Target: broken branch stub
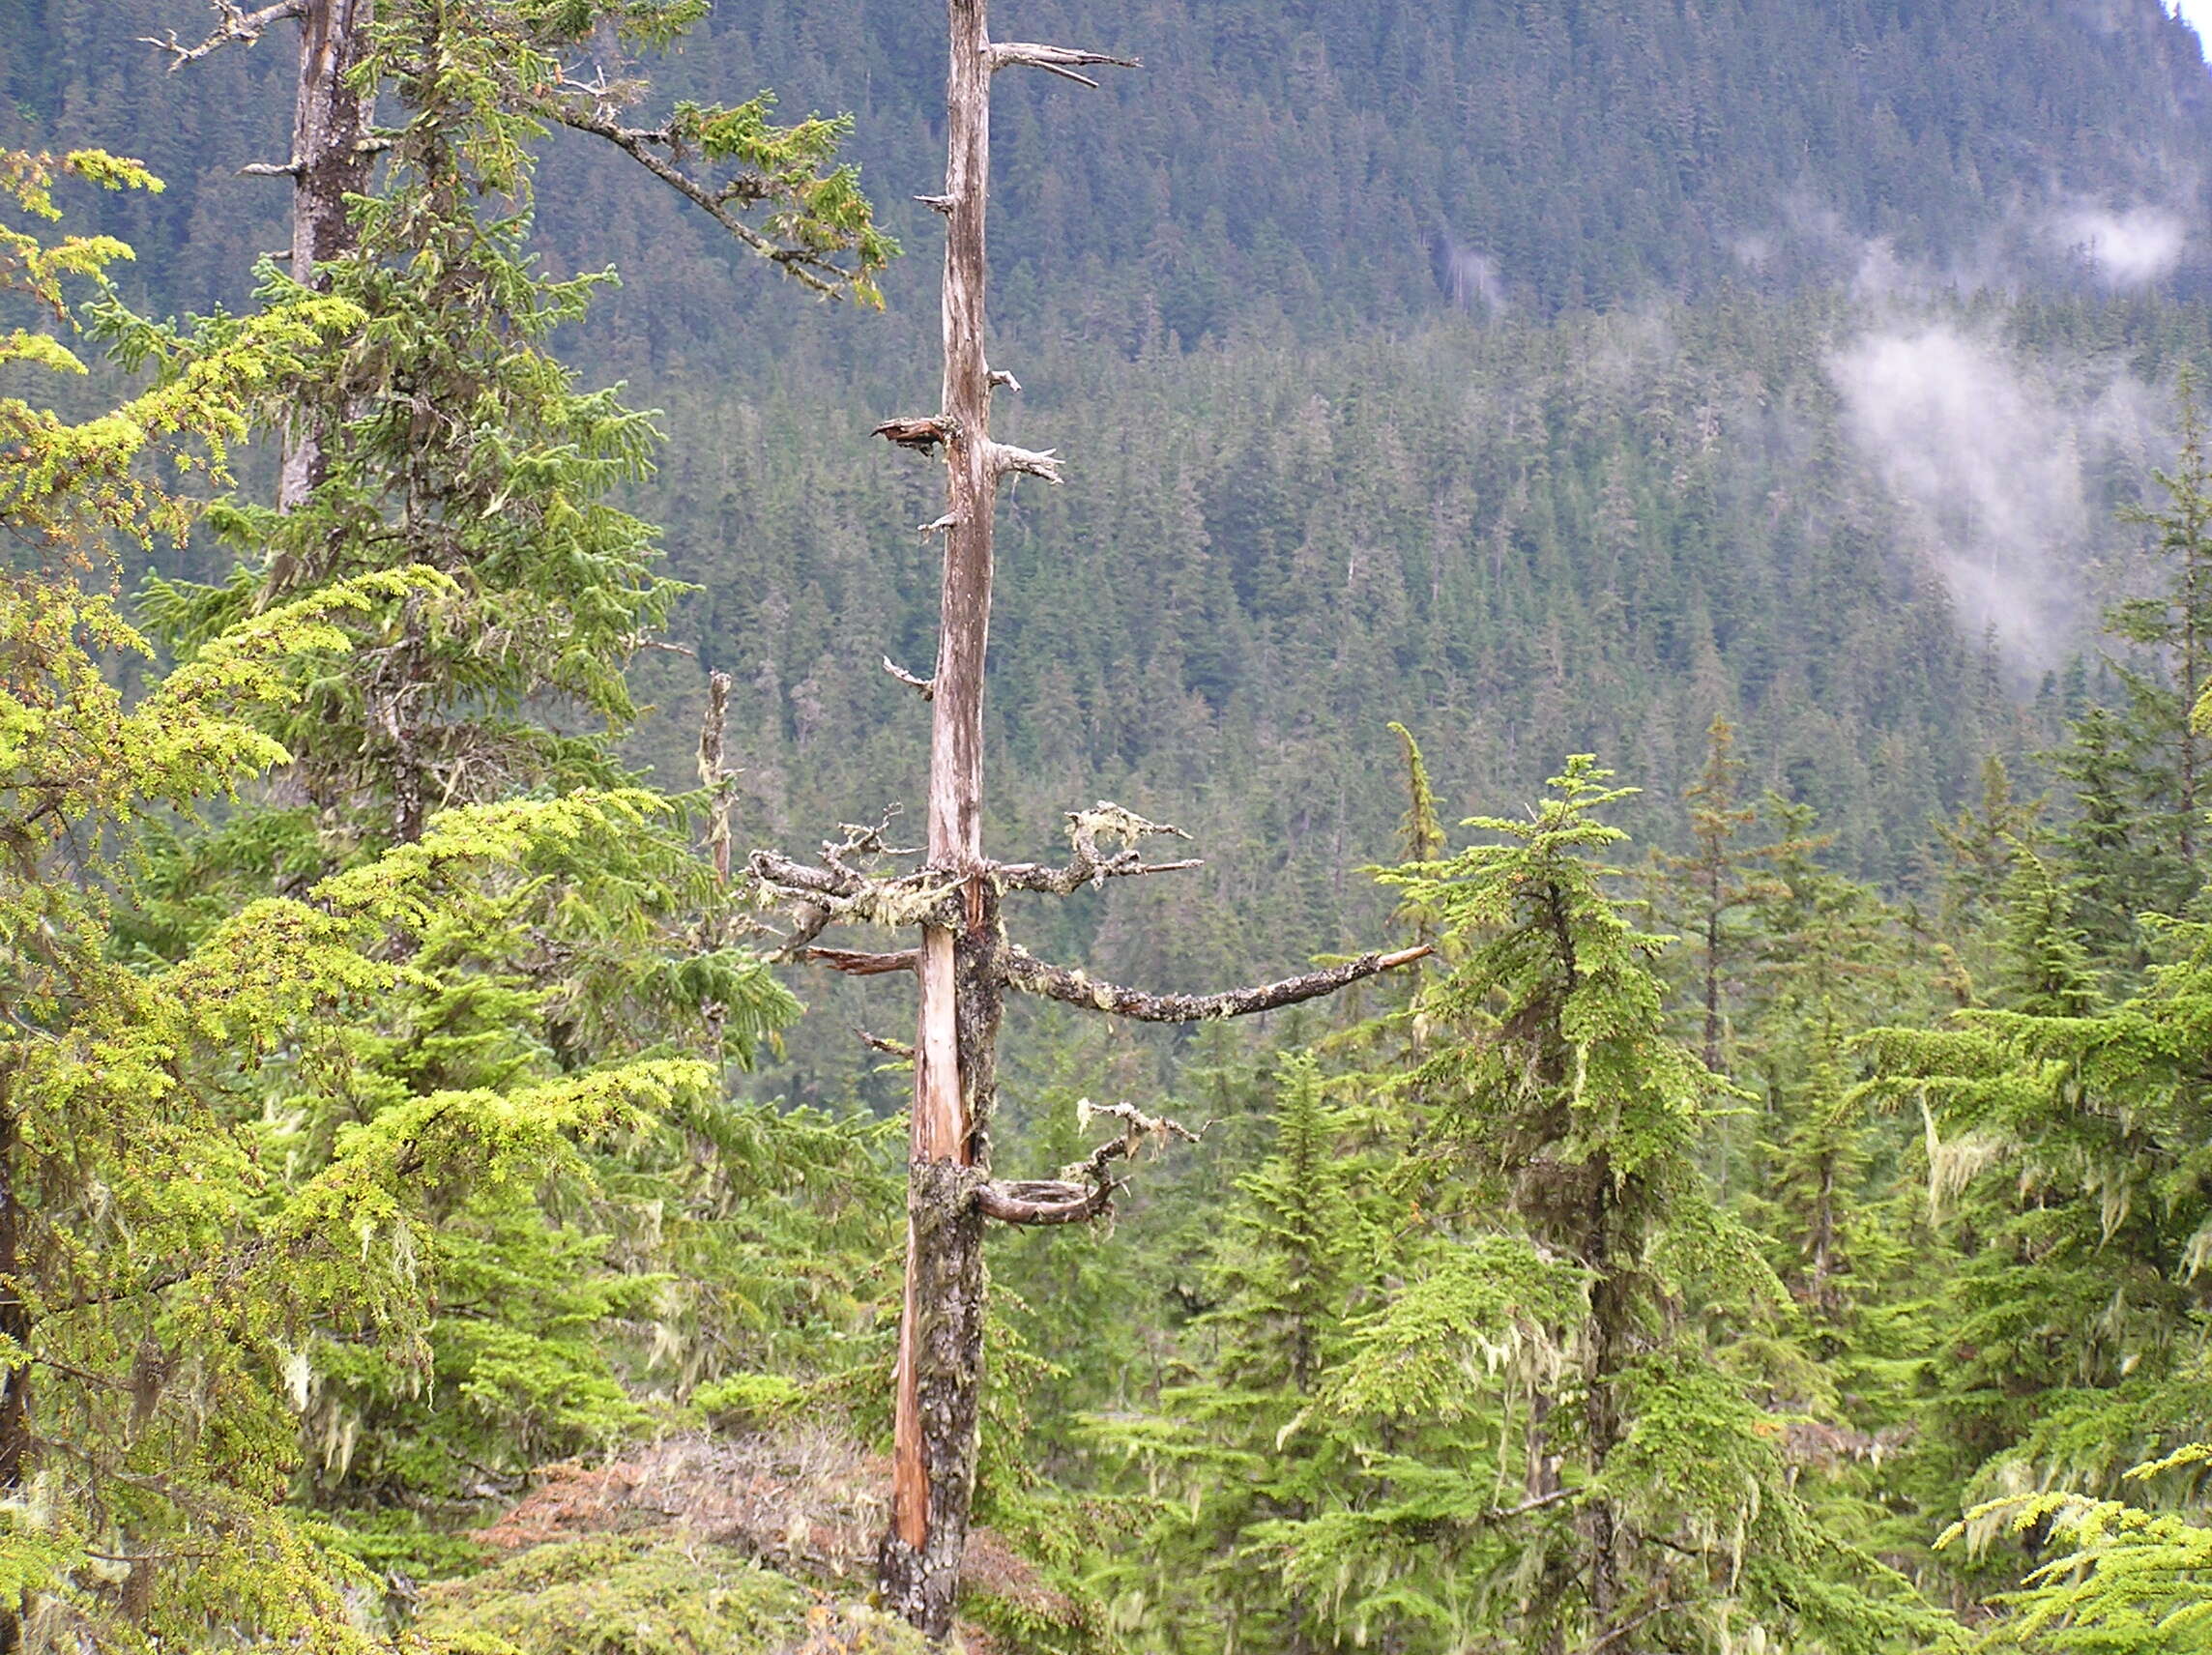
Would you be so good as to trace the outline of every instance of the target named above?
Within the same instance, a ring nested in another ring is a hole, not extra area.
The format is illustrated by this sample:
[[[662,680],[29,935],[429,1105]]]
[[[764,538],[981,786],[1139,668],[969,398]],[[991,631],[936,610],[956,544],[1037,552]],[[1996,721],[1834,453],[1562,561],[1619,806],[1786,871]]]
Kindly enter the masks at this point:
[[[1057,1226],[1088,1222],[1112,1213],[1114,1194],[1126,1185],[1110,1173],[1115,1162],[1132,1160],[1149,1143],[1156,1147],[1170,1138],[1195,1144],[1202,1140],[1205,1128],[1194,1131],[1170,1118],[1150,1116],[1129,1103],[1094,1107],[1088,1098],[1078,1101],[1078,1125],[1087,1126],[1094,1116],[1109,1116],[1123,1122],[1123,1134],[1099,1145],[1086,1161],[1062,1169],[1060,1178],[985,1183],[976,1189],[976,1205],[985,1217],[1020,1226]]]
[[[933,700],[935,691],[934,680],[919,677],[897,665],[886,654],[882,659],[882,665],[887,674],[917,692],[925,701]]]
[[[1082,67],[1115,67],[1134,70],[1142,67],[1140,59],[1030,43],[994,43],[986,48],[989,65],[993,73],[1010,67],[1034,67],[1094,90],[1100,85],[1095,79],[1077,72]]]
[[[821,947],[808,947],[800,952],[798,957],[809,963],[821,964],[846,974],[868,976],[915,971],[918,963],[918,949],[910,949],[892,952],[870,952]]]
[[[955,421],[937,416],[896,418],[885,421],[871,430],[870,434],[926,454],[933,453],[937,447],[951,440],[956,434]]]
[[[1057,485],[1063,480],[1063,461],[1052,450],[1034,451],[994,442],[987,446],[987,462],[995,479],[1012,475],[1032,475]]]

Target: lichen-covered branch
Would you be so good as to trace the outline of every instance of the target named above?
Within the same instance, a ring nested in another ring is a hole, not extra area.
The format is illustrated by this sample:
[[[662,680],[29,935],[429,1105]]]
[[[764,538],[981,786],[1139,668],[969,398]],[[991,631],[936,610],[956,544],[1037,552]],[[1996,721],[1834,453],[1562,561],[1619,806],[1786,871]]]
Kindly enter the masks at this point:
[[[995,872],[1004,888],[1044,892],[1065,896],[1087,885],[1096,886],[1108,878],[1137,876],[1197,868],[1204,863],[1196,858],[1152,864],[1145,864],[1137,846],[1146,837],[1172,836],[1188,840],[1190,835],[1173,825],[1151,822],[1112,801],[1100,801],[1087,811],[1068,812],[1067,818],[1072,853],[1069,863],[1059,869],[1036,864],[1002,864]],[[1123,848],[1115,852],[1102,852],[1100,839],[1121,839]]]
[[[708,707],[703,720],[698,756],[700,782],[708,797],[709,818],[707,843],[719,884],[728,885],[732,871],[731,817],[735,803],[734,774],[725,765],[726,724],[732,682],[729,673],[717,671],[710,675]]]
[[[1008,948],[1005,963],[1008,984],[1019,991],[1138,1021],[1179,1023],[1224,1019],[1267,1011],[1327,995],[1368,977],[1413,963],[1434,952],[1427,944],[1389,953],[1370,953],[1351,961],[1281,981],[1211,995],[1155,995],[1104,982],[1084,973],[1040,961],[1017,945]]]
[[[824,843],[824,865],[806,864],[774,850],[756,850],[747,860],[751,876],[770,897],[793,906],[797,924],[776,952],[782,959],[804,958],[815,939],[832,923],[863,924],[896,928],[945,920],[958,910],[960,887],[927,868],[898,877],[882,877],[854,866],[847,858],[857,855],[900,854],[881,844],[881,828],[850,828],[844,844]]]
[[[306,0],[285,0],[249,12],[228,0],[216,0],[215,8],[219,19],[215,29],[196,45],[186,46],[172,29],[165,38],[140,37],[140,43],[152,45],[171,55],[170,72],[206,57],[231,44],[253,44],[273,24],[302,16],[306,9]]]

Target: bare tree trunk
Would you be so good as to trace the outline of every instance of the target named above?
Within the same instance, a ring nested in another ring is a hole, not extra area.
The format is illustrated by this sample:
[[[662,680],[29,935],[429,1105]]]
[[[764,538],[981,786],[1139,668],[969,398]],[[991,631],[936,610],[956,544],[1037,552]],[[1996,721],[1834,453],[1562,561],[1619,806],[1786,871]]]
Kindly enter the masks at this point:
[[[944,366],[942,415],[948,482],[939,655],[933,682],[927,848],[930,868],[964,881],[963,930],[925,926],[919,951],[920,1002],[912,1125],[907,1271],[896,1382],[893,1520],[879,1560],[888,1605],[934,1638],[949,1633],[972,1495],[982,1356],[982,1214],[971,1198],[987,1170],[987,1127],[994,1088],[993,1051],[1003,997],[996,892],[985,873],[981,836],[983,670],[988,639],[996,486],[989,432],[990,385],[984,352],[990,76],[985,0],[949,0],[948,150],[945,196],[947,239],[943,289]]]
[[[1720,980],[1722,904],[1718,864],[1708,878],[1708,902],[1704,924],[1703,1060],[1706,1067],[1716,1073],[1722,1073]]]
[[[1140,842],[1180,831],[1104,801],[1067,817],[1073,855],[1064,867],[992,862],[982,845],[982,710],[993,577],[993,529],[997,487],[1016,473],[1060,481],[1059,460],[993,441],[989,421],[993,388],[1019,389],[986,361],[986,229],[991,76],[1000,69],[1028,66],[1091,87],[1085,66],[1137,67],[1133,59],[1043,44],[989,41],[985,0],[949,0],[948,170],[944,195],[925,199],[948,220],[943,294],[944,380],[939,413],[886,421],[876,433],[918,451],[945,450],[948,504],[933,529],[946,534],[939,649],[934,675],[924,681],[886,660],[885,667],[933,707],[924,866],[896,878],[864,870],[859,858],[893,856],[878,828],[849,828],[843,844],[826,843],[818,867],[765,850],[749,857],[752,876],[797,911],[781,953],[863,976],[912,972],[920,984],[910,1152],[908,1252],[895,1383],[892,1514],[879,1552],[879,1585],[887,1606],[936,1640],[951,1632],[974,1490],[984,1337],[983,1235],[987,1220],[1031,1226],[1084,1223],[1112,1211],[1117,1168],[1147,1143],[1197,1134],[1123,1102],[1097,1111],[1122,1122],[1122,1133],[1057,1178],[1001,1183],[990,1180],[988,1131],[996,1089],[996,1043],[1008,988],[1143,1022],[1191,1022],[1259,1013],[1325,994],[1429,955],[1425,944],[1222,995],[1155,994],[1105,984],[1010,946],[1000,915],[1004,890],[1067,895],[1110,878],[1147,877],[1197,866],[1194,861],[1146,862]],[[919,946],[889,954],[812,945],[828,924],[920,925]]]
[[[2194,869],[2197,787],[2197,742],[2194,712],[2201,688],[2202,672],[2198,633],[2198,610],[2202,582],[2201,560],[2202,530],[2193,522],[2187,550],[2182,594],[2183,638],[2183,687],[2180,702],[2181,723],[2181,778],[2180,851],[2185,861]]]
[[[374,100],[351,83],[352,73],[366,54],[374,0],[301,0],[301,43],[293,146],[288,167],[294,181],[291,272],[302,284],[326,287],[315,267],[344,254],[357,245],[345,198],[366,190],[373,159],[369,127]],[[282,461],[277,497],[278,510],[294,510],[326,477],[322,433],[310,423],[290,431]]]
[[[25,1291],[23,1214],[17,1159],[19,1130],[13,1109],[0,1113],[0,1335],[15,1351],[18,1361],[0,1377],[0,1497],[13,1498],[20,1490],[31,1466],[30,1371],[26,1357],[33,1331]],[[22,1645],[22,1599],[18,1596],[0,1602],[0,1655],[14,1655]]]

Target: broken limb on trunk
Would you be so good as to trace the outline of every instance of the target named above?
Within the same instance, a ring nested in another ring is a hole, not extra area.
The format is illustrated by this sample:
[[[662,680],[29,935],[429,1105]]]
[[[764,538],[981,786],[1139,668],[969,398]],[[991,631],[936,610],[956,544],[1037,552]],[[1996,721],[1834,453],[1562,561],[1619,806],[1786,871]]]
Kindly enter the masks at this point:
[[[974,1486],[984,1328],[982,1240],[987,1218],[1025,1225],[1083,1223],[1110,1212],[1120,1168],[1144,1144],[1198,1135],[1122,1104],[1103,1112],[1121,1118],[1124,1131],[1057,1178],[995,1182],[989,1175],[989,1139],[1000,1023],[1008,988],[1055,995],[1113,1014],[1156,1021],[1262,1013],[1416,961],[1427,948],[1373,956],[1283,982],[1212,997],[1158,996],[1107,987],[1034,960],[1008,943],[1000,910],[1008,891],[1067,895],[1108,880],[1189,869],[1195,861],[1145,862],[1140,841],[1180,832],[1106,802],[1069,815],[1070,858],[1063,866],[994,863],[982,846],[982,708],[992,592],[996,491],[1016,475],[1060,482],[1063,464],[1057,454],[995,442],[990,434],[991,392],[1016,383],[985,360],[990,77],[998,70],[1032,66],[1089,83],[1075,69],[1130,60],[1057,47],[990,43],[984,0],[949,0],[948,169],[944,194],[922,199],[946,218],[943,406],[934,414],[885,421],[875,433],[914,452],[941,456],[947,475],[944,551],[939,651],[927,680],[886,663],[895,678],[925,694],[931,720],[927,846],[919,869],[900,875],[874,872],[862,858],[892,856],[876,832],[852,830],[815,865],[762,850],[749,862],[757,884],[795,913],[781,954],[859,975],[915,973],[919,999],[910,1151],[908,1254],[895,1381],[892,1519],[878,1554],[884,1602],[936,1640],[951,1630]],[[832,922],[920,930],[916,947],[885,953],[815,946],[814,939]]]
[[[986,1183],[977,1191],[977,1204],[987,1217],[1015,1225],[1049,1226],[1087,1222],[1111,1213],[1113,1196],[1121,1185],[1109,1172],[1115,1162],[1132,1159],[1147,1143],[1161,1145],[1171,1138],[1197,1144],[1207,1129],[1192,1130],[1172,1119],[1149,1116],[1126,1103],[1098,1108],[1085,1098],[1077,1103],[1078,1125],[1086,1125],[1093,1115],[1113,1116],[1125,1123],[1122,1136],[1100,1145],[1085,1161],[1064,1169],[1058,1179]]]

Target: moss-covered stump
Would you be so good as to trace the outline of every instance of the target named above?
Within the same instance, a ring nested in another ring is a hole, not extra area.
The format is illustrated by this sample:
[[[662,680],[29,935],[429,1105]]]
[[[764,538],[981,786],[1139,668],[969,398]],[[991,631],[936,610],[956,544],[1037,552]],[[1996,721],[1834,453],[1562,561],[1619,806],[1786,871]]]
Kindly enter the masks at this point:
[[[428,1587],[414,1631],[446,1655],[923,1655],[929,1646],[905,1625],[859,1604],[830,1602],[788,1576],[774,1573],[730,1549],[678,1530],[592,1536],[538,1545],[476,1577]]]
[[[772,1430],[672,1436],[600,1464],[566,1463],[540,1467],[536,1487],[498,1522],[474,1533],[475,1544],[502,1559],[484,1573],[425,1587],[417,1631],[452,1655],[871,1655],[928,1649],[902,1622],[860,1605],[874,1587],[874,1549],[888,1520],[888,1464],[835,1428],[790,1424]],[[956,1648],[974,1655],[1089,1655],[1110,1646],[1098,1606],[1071,1594],[989,1527],[969,1533]]]

